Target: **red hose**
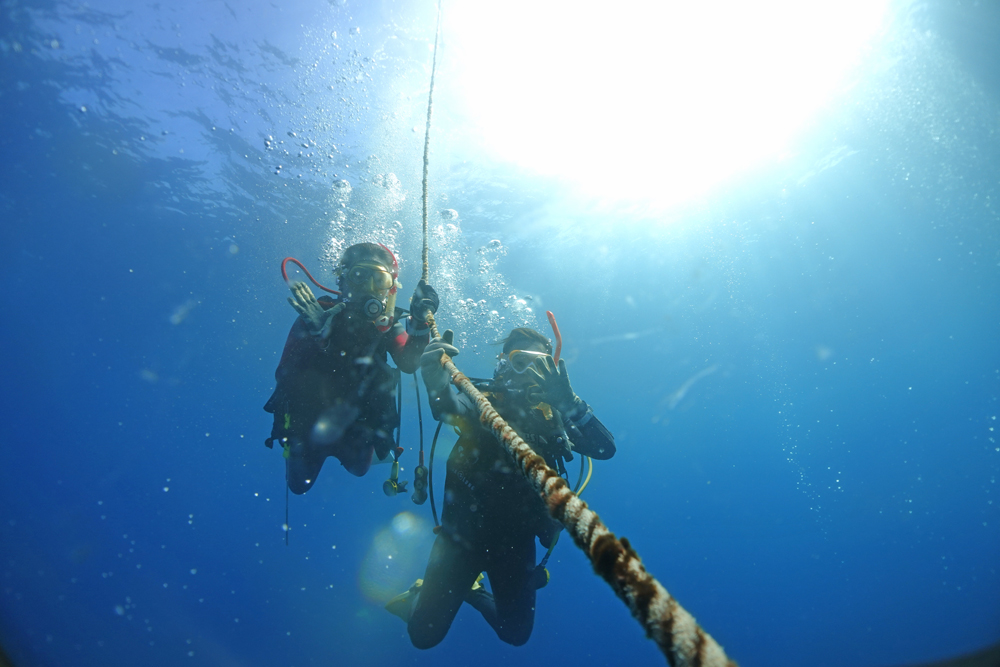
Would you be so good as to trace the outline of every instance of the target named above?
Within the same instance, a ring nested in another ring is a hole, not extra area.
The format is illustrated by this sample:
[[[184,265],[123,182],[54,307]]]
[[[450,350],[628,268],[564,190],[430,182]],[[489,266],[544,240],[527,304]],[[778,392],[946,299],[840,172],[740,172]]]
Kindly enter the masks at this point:
[[[328,288],[319,283],[315,279],[301,262],[292,257],[285,257],[281,264],[281,270],[282,276],[286,283],[290,282],[286,270],[286,264],[290,261],[296,264],[318,288],[330,293],[340,295],[339,291]]]
[[[550,323],[556,342],[555,352],[553,356],[553,360],[558,363],[560,356],[562,345],[562,338],[554,314],[550,311],[546,311],[549,323]]]

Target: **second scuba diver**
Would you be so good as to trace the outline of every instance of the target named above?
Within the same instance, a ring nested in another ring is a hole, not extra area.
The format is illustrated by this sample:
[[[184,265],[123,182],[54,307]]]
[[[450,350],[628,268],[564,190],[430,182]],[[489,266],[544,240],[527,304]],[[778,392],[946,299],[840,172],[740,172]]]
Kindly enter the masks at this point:
[[[275,440],[284,448],[288,489],[299,495],[311,489],[327,457],[335,456],[350,473],[362,477],[371,467],[374,456],[385,461],[394,446],[393,431],[400,426],[395,400],[398,371],[389,366],[386,356],[391,356],[399,372],[414,373],[429,338],[426,313],[435,313],[440,302],[434,289],[421,279],[412,295],[409,313],[396,307],[396,295],[401,286],[398,280],[398,265],[393,254],[381,244],[361,243],[347,247],[334,269],[341,294],[337,300],[324,295],[318,299],[304,282],[292,283],[289,302],[299,315],[287,338],[275,375],[276,387],[264,409],[274,415],[271,437],[265,442],[270,448]]]
[[[515,467],[513,459],[480,422],[477,408],[467,396],[451,391],[449,374],[441,367],[442,354],[457,355],[451,330],[432,342],[421,356],[421,369],[434,417],[456,427],[460,435],[448,459],[441,530],[434,543],[424,578],[386,605],[387,609],[407,621],[410,640],[416,648],[430,648],[443,641],[462,603],[467,602],[479,611],[503,641],[518,647],[528,641],[533,627],[536,590],[547,582],[547,572],[539,582],[534,541],[537,535],[544,547],[552,546],[561,526],[549,516],[544,502]],[[570,460],[573,453],[599,459],[610,459],[616,451],[613,437],[571,388],[564,360],[554,364],[550,340],[533,329],[516,328],[506,337],[487,397],[502,417],[555,469],[563,469],[562,459]],[[484,571],[489,578],[492,595],[478,584]]]

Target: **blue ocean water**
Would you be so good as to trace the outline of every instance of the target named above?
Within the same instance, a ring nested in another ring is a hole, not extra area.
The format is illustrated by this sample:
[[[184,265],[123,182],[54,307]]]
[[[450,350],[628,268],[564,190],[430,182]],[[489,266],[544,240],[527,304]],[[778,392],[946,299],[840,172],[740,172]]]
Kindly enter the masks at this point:
[[[419,277],[421,156],[434,20],[433,3],[151,3],[7,1],[0,6],[2,350],[4,432],[0,458],[0,643],[15,665],[84,665],[664,664],[660,653],[568,539],[553,555],[551,584],[539,592],[533,638],[521,649],[502,644],[473,609],[463,609],[443,644],[423,653],[410,646],[404,625],[381,606],[422,574],[432,539],[429,507],[382,495],[385,465],[358,479],[328,462],[313,491],[290,499],[287,546],[282,455],[263,446],[271,419],[262,409],[293,314],[278,269],[283,256],[299,256],[323,282],[338,252],[353,241],[381,239],[398,251],[406,295]],[[618,454],[598,466],[585,498],[615,533],[629,537],[651,571],[741,665],[904,665],[973,651],[1000,640],[1000,344],[1000,79],[996,5],[944,2],[894,4],[882,47],[796,138],[793,150],[666,211],[618,201],[602,187],[603,175],[629,166],[594,164],[593,201],[574,199],[560,182],[468,150],[476,119],[461,115],[444,34],[431,153],[431,280],[443,296],[440,324],[455,330],[465,373],[487,377],[494,364],[492,342],[516,324],[547,330],[544,309],[558,316],[574,387],[617,437]],[[403,379],[404,476],[409,478],[419,441],[412,377]],[[452,438],[447,435],[438,447],[438,495]]]

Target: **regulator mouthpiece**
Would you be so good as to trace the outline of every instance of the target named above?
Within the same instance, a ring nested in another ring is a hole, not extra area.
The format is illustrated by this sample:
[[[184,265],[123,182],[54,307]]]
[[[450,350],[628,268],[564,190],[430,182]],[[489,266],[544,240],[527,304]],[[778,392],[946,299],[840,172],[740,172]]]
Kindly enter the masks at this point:
[[[365,315],[374,320],[382,315],[385,311],[385,304],[381,301],[375,298],[368,298],[362,305],[362,310]]]

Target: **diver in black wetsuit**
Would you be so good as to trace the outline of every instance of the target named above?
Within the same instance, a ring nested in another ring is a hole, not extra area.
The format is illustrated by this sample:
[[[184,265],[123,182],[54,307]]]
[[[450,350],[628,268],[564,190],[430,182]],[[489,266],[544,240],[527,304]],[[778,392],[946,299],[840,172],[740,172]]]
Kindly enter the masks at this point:
[[[306,283],[292,283],[289,302],[299,315],[288,336],[275,376],[277,387],[263,409],[275,415],[271,435],[265,443],[270,447],[276,439],[284,449],[287,485],[293,493],[302,494],[312,487],[326,458],[333,455],[354,475],[363,476],[372,465],[373,455],[384,461],[394,445],[393,432],[400,424],[394,401],[398,371],[387,364],[390,355],[399,371],[413,373],[430,336],[425,314],[435,312],[439,303],[435,289],[420,280],[411,300],[409,313],[395,307],[399,268],[392,253],[384,246],[361,242],[346,249],[335,269],[341,294],[337,300],[325,295],[317,299]]]
[[[407,620],[410,639],[417,648],[431,648],[444,639],[463,600],[476,608],[504,642],[519,646],[529,639],[533,625],[537,582],[534,540],[537,536],[545,547],[551,545],[561,527],[547,513],[546,507],[492,433],[481,426],[475,405],[463,394],[455,394],[440,362],[442,353],[458,354],[451,331],[430,343],[421,358],[421,367],[434,417],[455,426],[461,434],[448,460],[441,533],[436,538],[425,574],[410,590],[389,602],[387,609]],[[608,460],[616,451],[613,437],[571,388],[564,361],[553,363],[551,343],[541,334],[528,328],[517,328],[506,338],[488,398],[500,414],[554,469],[573,453]],[[478,584],[482,571],[488,576],[492,595]]]

